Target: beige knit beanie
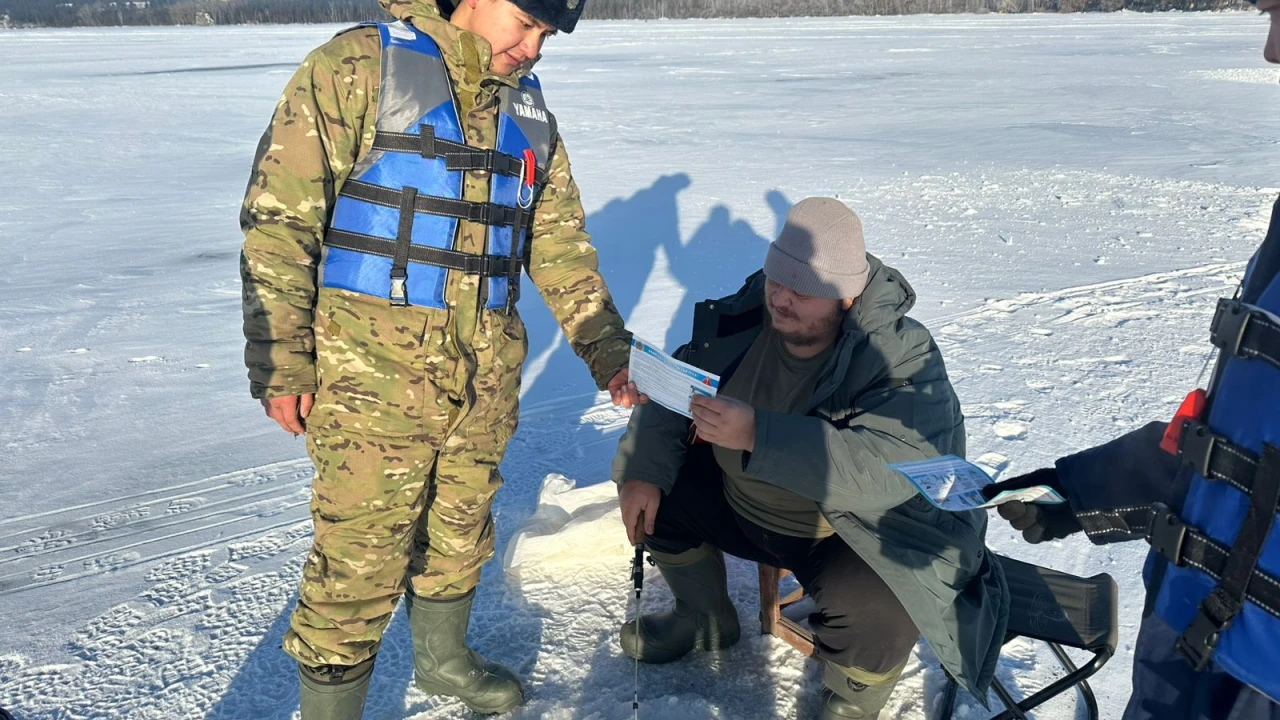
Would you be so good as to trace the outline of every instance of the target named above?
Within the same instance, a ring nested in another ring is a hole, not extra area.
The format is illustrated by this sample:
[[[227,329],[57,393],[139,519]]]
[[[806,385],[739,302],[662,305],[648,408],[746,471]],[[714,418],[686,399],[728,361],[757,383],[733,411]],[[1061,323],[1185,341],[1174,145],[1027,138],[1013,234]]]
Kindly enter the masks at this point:
[[[858,298],[865,288],[869,271],[861,222],[857,215],[840,201],[832,198],[807,198],[793,206],[777,239],[770,245],[764,265],[766,277],[798,293],[822,298]]]

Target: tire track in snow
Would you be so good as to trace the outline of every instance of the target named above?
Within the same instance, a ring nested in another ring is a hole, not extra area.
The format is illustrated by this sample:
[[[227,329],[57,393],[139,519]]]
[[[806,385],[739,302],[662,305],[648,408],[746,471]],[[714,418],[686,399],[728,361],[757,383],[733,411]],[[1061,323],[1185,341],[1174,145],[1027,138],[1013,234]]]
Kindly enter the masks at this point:
[[[311,467],[306,458],[279,462],[217,475],[201,479],[104,500],[87,503],[31,514],[0,519],[0,527],[28,520],[81,510],[93,507],[117,504],[177,489],[186,489],[204,486],[217,486],[229,483],[238,485],[259,484],[269,481],[265,479],[267,474],[301,466]],[[254,482],[236,480],[245,476],[254,476]]]
[[[0,596],[96,575],[267,532],[306,520],[312,471],[310,461],[301,458],[217,475],[178,485],[9,519],[0,524],[6,530],[0,537]],[[269,520],[284,515],[284,521]]]
[[[176,526],[225,514],[259,502],[257,498],[267,499],[280,496],[291,488],[274,488],[209,502],[206,496],[191,496],[169,501],[161,515],[152,515],[152,505],[131,505],[123,510],[80,519],[74,522],[89,521],[90,529],[77,532],[66,529],[72,527],[70,523],[54,527],[37,528],[41,534],[22,543],[0,547],[0,566],[28,558],[42,556],[56,551],[61,547],[74,544],[98,543],[145,534],[152,530]],[[231,506],[214,512],[187,514],[197,510],[209,510],[222,506]],[[14,533],[11,537],[28,533]],[[12,552],[12,557],[1,557]]]
[[[112,717],[205,717],[235,681],[246,661],[268,666],[260,671],[267,677],[285,677],[293,663],[276,648],[261,653],[264,632],[287,610],[310,533],[310,522],[291,519],[149,557],[152,564],[136,597],[110,607],[78,628],[67,627],[67,648],[76,661],[33,666],[19,653],[0,657],[0,705],[22,710],[23,717],[101,717],[106,708]],[[219,718],[263,717],[297,704],[296,692],[288,683],[272,682],[220,709]],[[404,655],[394,639],[389,644],[388,656]]]
[[[1083,433],[1098,433],[1110,426],[1127,429],[1150,419],[1151,402],[1128,402],[1134,392],[1162,402],[1184,393],[1210,352],[1206,329],[1218,295],[1232,295],[1246,266],[1245,262],[1212,264],[988,301],[970,310],[934,319],[929,323],[962,399],[975,455],[987,450],[1006,457],[1020,455],[1016,444],[1030,438],[1038,451],[1054,452],[1056,442],[1065,451],[1089,445]],[[1036,415],[1055,418],[1053,427],[1035,427]],[[1080,428],[1069,433],[1060,428],[1064,420]]]
[[[990,299],[976,307],[950,314],[930,317],[928,323],[931,328],[941,328],[946,324],[977,316],[992,317],[998,314],[1009,314],[1028,307],[1081,297],[1091,297],[1107,291],[1123,292],[1136,286],[1140,287],[1168,283],[1175,280],[1227,274],[1242,274],[1247,262],[1229,262],[1212,264],[1170,271],[1166,271],[1043,292],[1026,292],[1009,299]],[[1216,286],[1191,293],[1195,295],[1215,291]]]

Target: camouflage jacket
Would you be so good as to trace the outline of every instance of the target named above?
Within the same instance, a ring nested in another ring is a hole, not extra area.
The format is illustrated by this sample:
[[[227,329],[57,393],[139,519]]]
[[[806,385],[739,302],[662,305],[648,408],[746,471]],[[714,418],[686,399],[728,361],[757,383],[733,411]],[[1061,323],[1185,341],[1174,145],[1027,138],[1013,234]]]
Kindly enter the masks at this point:
[[[241,213],[245,241],[241,257],[246,362],[254,398],[311,393],[317,390],[315,328],[319,324],[317,276],[324,234],[338,193],[355,163],[370,150],[375,129],[382,53],[377,28],[361,27],[342,33],[309,54],[291,79],[260,142]],[[596,252],[585,229],[585,216],[563,143],[553,136],[547,183],[536,206],[529,256],[529,275],[555,316],[574,351],[585,361],[600,389],[628,362],[628,336],[598,268]],[[499,88],[518,85],[518,78],[489,72],[491,48],[485,39],[448,23],[433,0],[379,0],[388,13],[430,35],[439,46],[453,83],[468,145],[492,149],[496,141]],[[422,336],[448,339],[445,352],[466,356],[481,326],[500,325],[503,332],[524,339],[518,315],[485,311],[480,303],[479,281],[474,277],[450,271],[445,297],[449,310],[391,308],[385,300],[343,292],[331,293],[324,304],[328,314],[356,317],[410,311],[439,313],[441,317],[427,322],[445,331]],[[453,248],[472,253],[485,252],[486,225],[461,221]],[[464,172],[463,199],[482,202],[490,196],[487,172]]]

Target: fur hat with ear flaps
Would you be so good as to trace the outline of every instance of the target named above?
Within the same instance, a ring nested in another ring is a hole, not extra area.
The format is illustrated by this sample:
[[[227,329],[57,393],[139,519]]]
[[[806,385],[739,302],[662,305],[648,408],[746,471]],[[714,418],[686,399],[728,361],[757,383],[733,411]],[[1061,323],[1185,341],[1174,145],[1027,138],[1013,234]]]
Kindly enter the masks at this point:
[[[537,19],[547,23],[560,32],[572,33],[583,11],[586,0],[508,0],[520,9]],[[456,8],[458,0],[437,0],[443,17],[448,18]]]

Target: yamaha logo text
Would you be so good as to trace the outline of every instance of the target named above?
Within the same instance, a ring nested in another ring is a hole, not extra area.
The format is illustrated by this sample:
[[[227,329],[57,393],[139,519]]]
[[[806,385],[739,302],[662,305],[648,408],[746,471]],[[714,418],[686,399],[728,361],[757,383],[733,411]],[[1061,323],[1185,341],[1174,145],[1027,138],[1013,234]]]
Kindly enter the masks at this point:
[[[536,120],[543,123],[548,123],[546,111],[536,107],[532,103],[532,97],[526,92],[523,97],[526,104],[513,104],[514,114],[520,117]]]

